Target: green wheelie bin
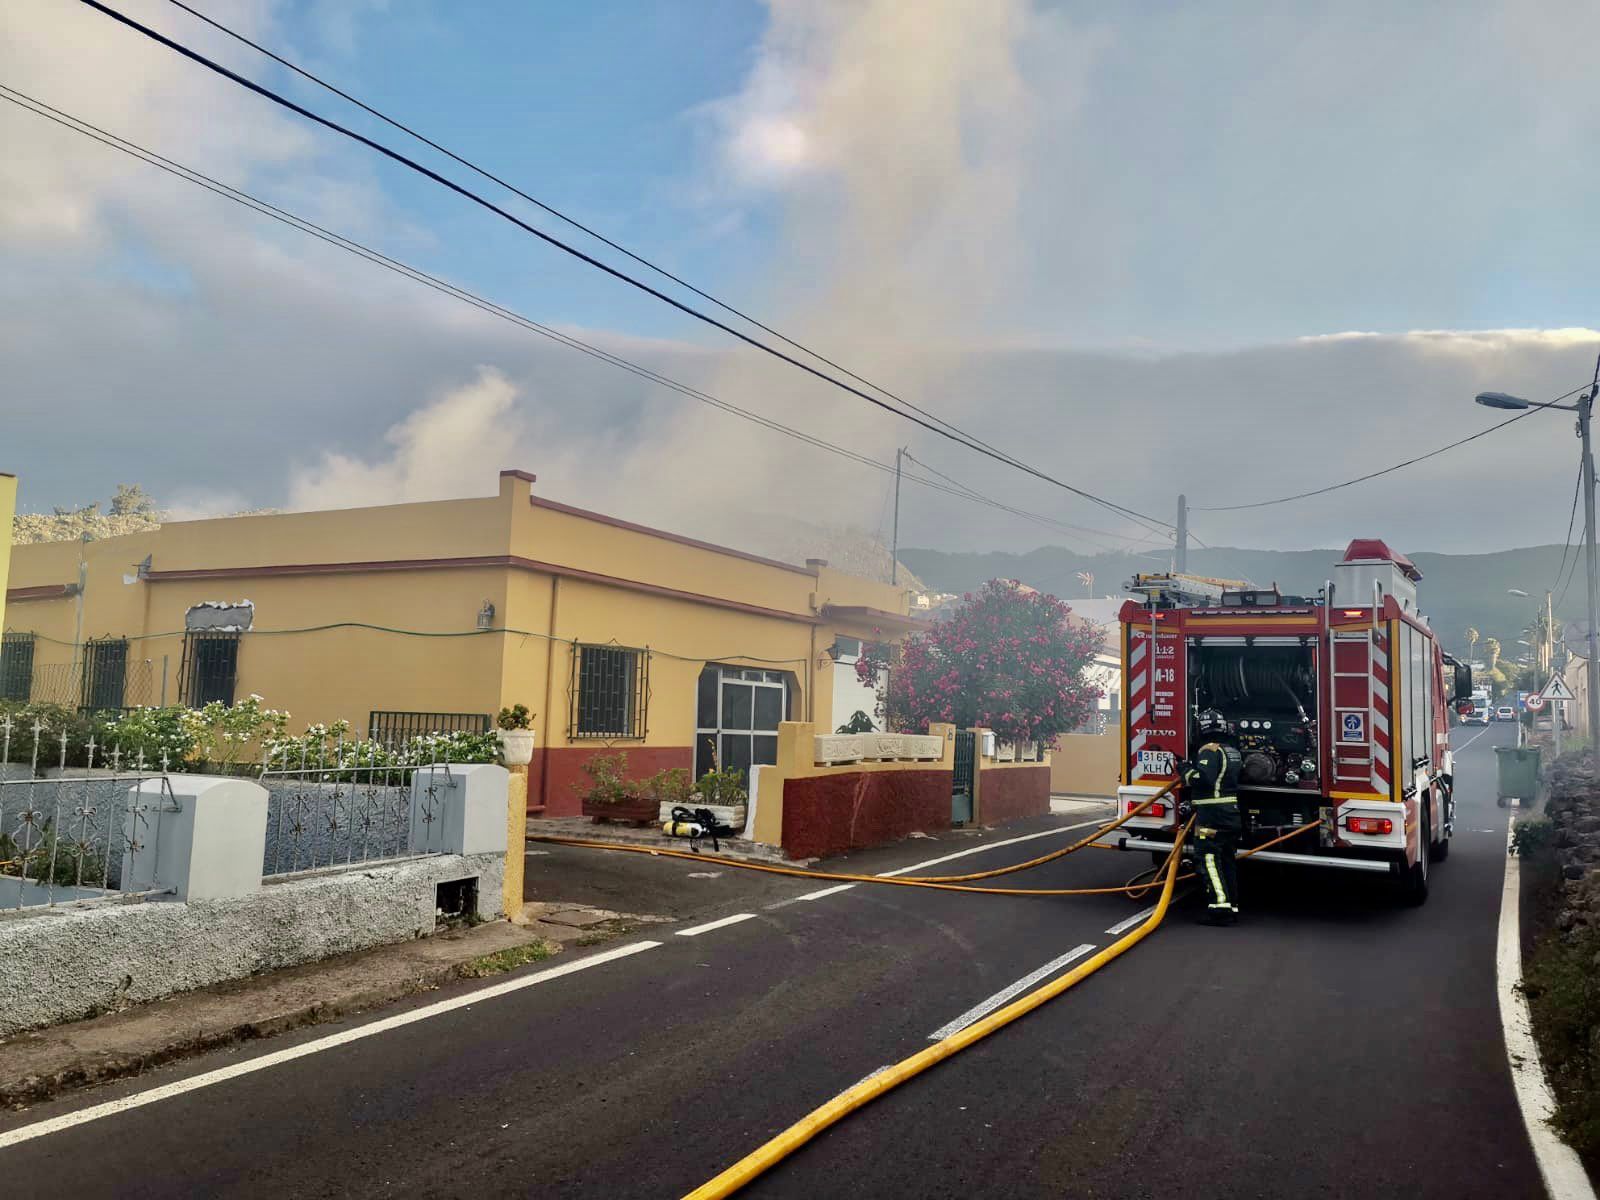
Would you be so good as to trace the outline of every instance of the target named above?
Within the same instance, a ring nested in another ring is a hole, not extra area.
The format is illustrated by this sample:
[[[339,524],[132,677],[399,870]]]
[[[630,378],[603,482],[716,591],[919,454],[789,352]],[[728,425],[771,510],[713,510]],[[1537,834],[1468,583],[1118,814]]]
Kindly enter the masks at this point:
[[[1518,799],[1524,807],[1531,807],[1537,798],[1540,760],[1540,747],[1512,747],[1500,746],[1495,748],[1497,763],[1497,802],[1500,807],[1507,807],[1511,799]]]

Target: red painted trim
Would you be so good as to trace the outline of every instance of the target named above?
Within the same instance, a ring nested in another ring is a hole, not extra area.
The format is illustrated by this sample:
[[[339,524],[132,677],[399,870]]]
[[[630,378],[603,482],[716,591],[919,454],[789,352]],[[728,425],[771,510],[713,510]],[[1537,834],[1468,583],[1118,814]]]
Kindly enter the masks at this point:
[[[510,477],[525,481],[532,484],[537,482],[537,475],[517,469],[504,469],[499,472],[501,478]]]
[[[73,584],[49,584],[7,589],[5,594],[7,603],[50,599],[65,598],[74,594]]]
[[[810,569],[646,526],[532,495],[529,502],[532,506],[582,518],[612,527],[640,533],[676,543],[810,577],[816,574]]]
[[[496,555],[336,563],[280,564],[241,567],[152,570],[146,577],[151,582],[158,582],[287,576],[329,575],[484,567],[519,569],[723,609],[809,625],[821,624],[821,618],[619,577],[606,575],[514,555]]]

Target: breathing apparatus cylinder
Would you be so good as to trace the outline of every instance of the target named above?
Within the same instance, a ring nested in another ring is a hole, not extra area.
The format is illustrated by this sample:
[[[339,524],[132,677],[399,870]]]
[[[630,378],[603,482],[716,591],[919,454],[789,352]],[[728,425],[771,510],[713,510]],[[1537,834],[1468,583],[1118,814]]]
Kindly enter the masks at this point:
[[[677,821],[669,820],[662,823],[662,832],[668,836],[692,839],[696,839],[706,836],[707,832],[704,826],[697,822],[691,821]]]

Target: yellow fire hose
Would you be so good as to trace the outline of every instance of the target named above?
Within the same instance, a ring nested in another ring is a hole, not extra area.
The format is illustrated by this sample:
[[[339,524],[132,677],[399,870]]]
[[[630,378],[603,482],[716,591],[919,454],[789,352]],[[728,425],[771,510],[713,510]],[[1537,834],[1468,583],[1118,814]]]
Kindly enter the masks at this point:
[[[1170,785],[1144,803],[1073,845],[1022,863],[962,876],[901,878],[841,873],[814,872],[803,868],[745,862],[724,858],[713,858],[692,852],[649,846],[637,846],[544,835],[528,835],[526,841],[682,859],[702,863],[713,861],[741,869],[828,882],[868,883],[978,894],[1018,896],[1125,895],[1140,899],[1155,886],[1154,881],[1096,888],[1027,889],[966,886],[946,881],[950,879],[980,879],[1015,873],[1056,859],[1092,844],[1095,839],[1119,827],[1172,789]],[[1239,854],[1242,859],[1316,827],[1313,822],[1261,846]],[[1192,872],[1182,878],[1193,878]]]
[[[1167,862],[1161,897],[1149,917],[1128,933],[1058,979],[1045,984],[995,1012],[841,1093],[706,1183],[686,1195],[685,1200],[715,1200],[733,1194],[844,1117],[901,1084],[1067,991],[1141,941],[1161,924],[1169,908],[1177,878],[1182,845],[1193,823],[1192,819],[1178,834]]]

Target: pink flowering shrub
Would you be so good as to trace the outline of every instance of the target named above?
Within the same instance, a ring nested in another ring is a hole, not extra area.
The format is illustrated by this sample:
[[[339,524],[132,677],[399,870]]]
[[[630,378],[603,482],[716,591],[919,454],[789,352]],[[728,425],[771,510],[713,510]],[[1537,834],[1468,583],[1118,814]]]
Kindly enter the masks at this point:
[[[889,649],[887,659],[862,657],[856,668],[863,681],[879,680],[877,715],[890,730],[918,733],[934,722],[993,729],[1000,740],[1013,743],[1035,741],[1051,746],[1059,734],[1084,724],[1096,710],[1101,691],[1085,678],[1099,643],[1094,631],[1068,622],[1069,606],[1054,596],[1022,589],[1014,580],[990,580],[976,593],[967,593],[953,616]]]

